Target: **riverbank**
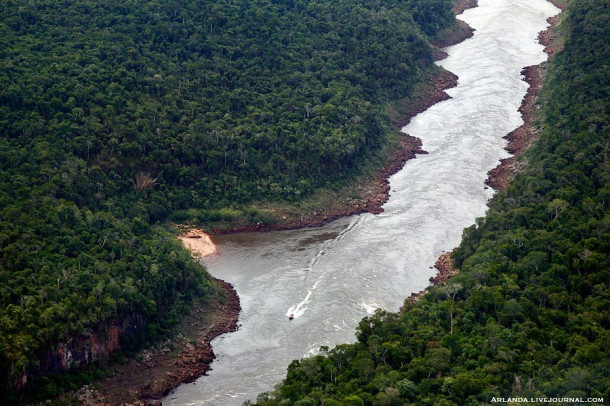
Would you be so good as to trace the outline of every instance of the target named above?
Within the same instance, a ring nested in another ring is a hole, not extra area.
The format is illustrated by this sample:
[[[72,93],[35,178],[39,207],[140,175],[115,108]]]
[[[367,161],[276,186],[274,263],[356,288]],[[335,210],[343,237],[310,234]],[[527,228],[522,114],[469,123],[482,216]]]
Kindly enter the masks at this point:
[[[436,47],[434,56],[436,61],[443,59],[448,55],[442,48],[457,44],[473,36],[474,29],[472,28],[462,20],[457,20],[457,26],[440,34],[437,39],[432,42]],[[456,3],[453,8],[453,13],[456,15],[460,15],[467,9],[476,7],[479,1],[475,0],[463,0]]]
[[[544,50],[548,55],[548,60],[540,64],[526,67],[521,72],[524,77],[524,81],[530,85],[519,109],[524,123],[519,127],[504,137],[509,142],[505,148],[512,156],[502,160],[497,167],[488,172],[488,178],[485,183],[495,189],[500,191],[506,189],[515,175],[519,173],[524,163],[518,159],[531,145],[538,137],[540,130],[533,124],[536,116],[538,95],[542,87],[547,67],[547,62],[561,49],[561,45],[554,33],[554,29],[561,19],[562,13],[548,19],[549,27],[538,35],[539,42],[544,46]],[[550,1],[563,11],[567,4],[556,1]]]
[[[178,237],[182,242],[186,248],[190,250],[196,258],[200,258],[212,255],[218,253],[218,249],[209,235],[200,229],[194,228],[182,228]]]
[[[195,299],[189,314],[185,316],[175,328],[177,333],[172,337],[142,351],[133,358],[122,364],[112,364],[112,375],[99,383],[93,388],[88,386],[81,388],[75,395],[84,405],[160,405],[160,399],[182,384],[192,382],[207,372],[215,356],[210,342],[219,335],[237,330],[237,321],[241,310],[239,297],[231,284],[212,277],[212,282],[219,293],[204,303]],[[203,230],[178,225],[174,226],[178,233],[178,237],[196,260],[217,253],[218,249],[209,236]]]
[[[557,36],[553,33],[555,28],[561,19],[562,13],[548,19],[549,27],[545,30],[539,33],[538,40],[545,47],[544,51],[548,56],[547,61],[540,64],[526,67],[521,72],[529,86],[528,90],[518,111],[522,114],[524,123],[519,127],[505,136],[509,142],[505,149],[510,153],[514,155],[509,158],[502,159],[497,167],[488,172],[488,178],[485,183],[495,189],[501,191],[506,189],[523,164],[517,160],[532,144],[540,130],[534,126],[537,108],[537,97],[542,87],[548,61],[562,48]],[[438,271],[437,275],[430,278],[431,286],[445,283],[459,272],[451,258],[451,252],[446,252],[439,257],[434,266]],[[427,291],[423,290],[412,294],[405,301],[412,303],[417,302]],[[558,1],[549,1],[563,12],[567,4]]]
[[[245,215],[206,224],[206,230],[214,234],[226,234],[246,232],[260,232],[295,229],[321,226],[336,219],[364,213],[378,214],[383,212],[383,206],[389,198],[389,178],[403,167],[407,160],[413,159],[419,154],[426,154],[419,139],[399,131],[414,117],[435,104],[451,97],[444,91],[457,85],[458,76],[439,67],[438,74],[430,77],[428,81],[418,87],[411,98],[407,100],[397,100],[387,105],[387,113],[397,131],[396,142],[383,152],[384,162],[372,175],[365,175],[346,185],[338,191],[324,190],[297,207],[280,203],[261,204],[250,210],[258,212],[260,220],[253,221]],[[439,48],[459,43],[473,35],[473,30],[459,19],[458,24],[454,27],[441,33],[438,40],[434,41],[435,50],[433,55],[435,60],[443,59],[447,54]],[[467,8],[476,6],[476,0],[459,2],[454,11],[461,13]]]
[[[85,405],[147,405],[160,404],[159,400],[181,384],[192,382],[206,373],[215,357],[210,343],[216,336],[237,330],[238,315],[241,309],[239,299],[232,285],[214,277],[213,282],[221,293],[205,304],[195,300],[190,314],[186,315],[176,328],[177,334],[173,337],[144,350],[123,364],[113,364],[111,368],[114,375],[99,382],[94,388],[87,386],[76,393],[76,397],[81,399]]]
[[[451,257],[451,252],[446,252],[441,255],[437,260],[433,266],[438,270],[437,274],[429,279],[431,286],[434,286],[445,283],[455,275],[459,273],[459,269],[456,268]],[[413,293],[405,300],[410,303],[414,303],[418,301],[428,290],[421,290],[421,291]]]

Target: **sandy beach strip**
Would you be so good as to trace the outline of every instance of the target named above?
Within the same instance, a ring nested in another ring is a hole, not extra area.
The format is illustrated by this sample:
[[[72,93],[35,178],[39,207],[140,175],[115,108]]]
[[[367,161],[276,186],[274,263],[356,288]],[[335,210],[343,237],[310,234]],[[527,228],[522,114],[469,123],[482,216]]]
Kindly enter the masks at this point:
[[[211,237],[202,230],[198,229],[190,229],[178,237],[189,250],[197,257],[203,257],[218,253],[218,249],[212,240]]]

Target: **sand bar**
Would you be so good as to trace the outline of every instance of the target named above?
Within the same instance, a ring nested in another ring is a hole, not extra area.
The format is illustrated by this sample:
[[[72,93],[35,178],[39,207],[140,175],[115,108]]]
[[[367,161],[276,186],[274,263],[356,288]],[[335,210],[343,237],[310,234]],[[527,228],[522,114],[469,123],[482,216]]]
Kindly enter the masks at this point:
[[[206,234],[203,230],[197,229],[190,229],[178,237],[183,243],[194,255],[203,257],[208,256],[214,254],[218,252],[217,246],[213,242],[208,234]]]

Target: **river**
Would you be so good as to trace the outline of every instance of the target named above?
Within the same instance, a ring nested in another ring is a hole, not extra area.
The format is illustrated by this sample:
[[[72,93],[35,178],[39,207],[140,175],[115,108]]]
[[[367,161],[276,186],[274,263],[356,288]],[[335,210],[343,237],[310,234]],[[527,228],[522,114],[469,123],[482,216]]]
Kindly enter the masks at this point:
[[[436,273],[432,266],[439,255],[458,245],[463,229],[485,214],[487,201],[494,193],[483,185],[489,171],[506,156],[504,136],[522,123],[518,109],[528,87],[519,74],[523,67],[540,63],[547,58],[536,36],[547,26],[546,19],[560,11],[545,0],[479,0],[479,6],[459,16],[476,30],[473,38],[446,49],[450,56],[438,63],[459,76],[458,86],[447,91],[452,98],[437,104],[415,117],[403,131],[422,139],[427,155],[419,155],[390,179],[391,195],[381,215],[365,214],[339,220],[320,228],[264,233],[247,233],[217,237],[220,254],[206,259],[206,265],[213,275],[234,284],[242,304],[239,331],[216,338],[212,345],[217,356],[208,375],[191,384],[184,384],[162,401],[164,405],[238,405],[264,391],[271,390],[282,379],[291,360],[314,354],[320,347],[355,341],[355,332],[359,321],[377,308],[397,311],[407,296],[428,286],[430,277]],[[287,320],[292,312],[295,320]]]

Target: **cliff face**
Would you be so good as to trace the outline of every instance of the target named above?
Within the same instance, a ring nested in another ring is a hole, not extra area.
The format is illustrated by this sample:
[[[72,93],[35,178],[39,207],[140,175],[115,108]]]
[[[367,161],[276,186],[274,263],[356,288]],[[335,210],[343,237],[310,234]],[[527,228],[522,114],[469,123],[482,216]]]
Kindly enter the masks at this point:
[[[239,299],[233,285],[215,278],[213,282],[217,287],[218,295],[205,302],[194,300],[189,311],[174,328],[175,334],[171,337],[156,343],[152,346],[143,350],[134,358],[125,363],[113,365],[111,369],[114,374],[98,382],[94,396],[98,405],[130,405],[153,404],[159,399],[181,384],[194,381],[208,371],[215,357],[210,342],[219,335],[237,330],[238,319],[241,308]],[[84,393],[90,393],[86,387]]]
[[[107,356],[119,347],[119,340],[121,333],[121,328],[117,326],[112,326],[102,333],[93,334],[88,337],[82,337],[60,344],[55,351],[49,353],[47,359],[47,365],[49,370],[66,370],[72,367],[81,367],[95,361],[99,360],[103,357]]]
[[[80,368],[107,358],[120,347],[120,340],[123,335],[136,331],[145,322],[140,315],[133,315],[109,324],[99,326],[98,331],[74,337],[58,344],[39,358],[39,365],[23,370],[13,384],[14,389],[20,390],[32,379],[49,373],[70,371],[75,368]]]

